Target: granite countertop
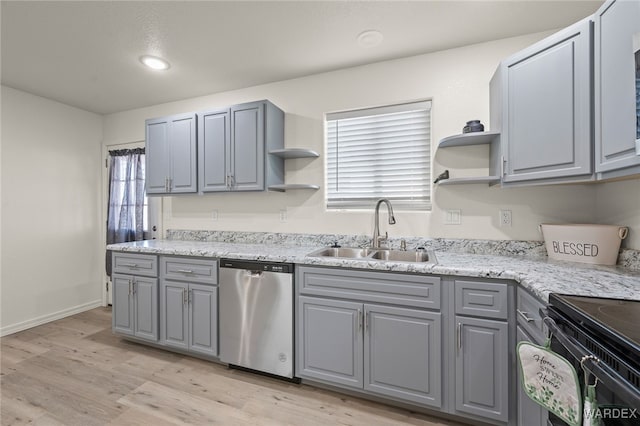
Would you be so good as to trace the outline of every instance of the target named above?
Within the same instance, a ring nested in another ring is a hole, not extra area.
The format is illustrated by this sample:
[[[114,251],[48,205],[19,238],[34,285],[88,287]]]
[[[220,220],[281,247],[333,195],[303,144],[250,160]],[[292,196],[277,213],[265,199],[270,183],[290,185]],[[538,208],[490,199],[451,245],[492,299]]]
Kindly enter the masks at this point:
[[[601,297],[640,300],[640,271],[618,266],[603,266],[550,260],[545,256],[504,255],[459,253],[435,249],[437,264],[430,264],[353,259],[309,257],[308,254],[327,244],[287,244],[263,242],[255,243],[242,243],[214,241],[151,240],[109,245],[107,249],[117,251],[141,253],[270,261],[387,271],[424,273],[513,280],[546,303],[550,292]]]

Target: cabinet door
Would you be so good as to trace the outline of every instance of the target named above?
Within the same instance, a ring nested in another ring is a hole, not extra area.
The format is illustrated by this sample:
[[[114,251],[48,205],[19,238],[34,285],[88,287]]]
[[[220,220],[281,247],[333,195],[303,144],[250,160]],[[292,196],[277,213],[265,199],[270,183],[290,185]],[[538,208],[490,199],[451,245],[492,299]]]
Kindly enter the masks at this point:
[[[547,411],[541,406],[528,397],[522,386],[522,372],[520,367],[518,365],[517,372],[517,385],[518,389],[517,393],[518,409],[518,426],[546,426],[548,417]],[[518,324],[517,329],[516,341],[519,342],[523,341],[528,342],[532,342],[536,344],[540,344],[543,342],[535,342]]]
[[[158,327],[158,280],[149,278],[135,277],[133,289],[134,313],[134,336],[149,340],[157,341],[159,336]]]
[[[146,120],[145,165],[145,182],[147,194],[163,194],[168,192],[168,182],[170,166],[169,147],[169,120],[165,118]]]
[[[170,173],[170,193],[193,193],[197,192],[197,168],[196,161],[197,155],[196,122],[196,118],[195,114],[185,114],[171,117],[169,132]]]
[[[191,351],[213,356],[217,356],[217,287],[204,285],[190,284],[189,287],[189,348]]]
[[[361,389],[363,385],[363,336],[362,325],[363,321],[362,304],[353,302],[342,301],[300,296],[298,302],[298,315],[299,333],[297,341],[298,348],[297,352],[298,360],[297,364],[298,376],[326,381],[344,386]]]
[[[609,1],[599,9],[595,16],[594,68],[595,96],[595,118],[596,172],[605,172],[640,165],[640,109],[640,1]]]
[[[199,156],[199,182],[200,190],[204,192],[228,191],[228,178],[230,174],[230,153],[231,149],[230,144],[230,113],[228,109],[198,114],[198,134]]]
[[[442,404],[441,321],[441,313],[373,305],[365,305],[364,366],[364,389],[369,391],[439,408]]]
[[[112,316],[112,328],[114,332],[130,335],[134,335],[134,327],[133,323],[134,319],[132,290],[133,284],[131,276],[113,274],[113,281]]]
[[[232,123],[231,132],[232,148],[231,153],[232,175],[232,190],[241,191],[264,190],[264,165],[265,161],[264,142],[264,103],[256,102],[231,107]]]
[[[456,357],[456,410],[504,422],[508,421],[509,373],[510,369],[508,341],[508,330],[506,322],[456,316],[457,334],[458,343]]]
[[[502,147],[504,158],[503,182],[512,182],[580,176],[587,177],[592,174],[591,99],[591,47],[590,42],[591,22],[587,19],[567,28],[516,54],[504,61],[503,100]]]
[[[161,334],[161,339],[164,344],[186,350],[188,349],[188,284],[184,283],[163,280],[161,283],[160,308]]]

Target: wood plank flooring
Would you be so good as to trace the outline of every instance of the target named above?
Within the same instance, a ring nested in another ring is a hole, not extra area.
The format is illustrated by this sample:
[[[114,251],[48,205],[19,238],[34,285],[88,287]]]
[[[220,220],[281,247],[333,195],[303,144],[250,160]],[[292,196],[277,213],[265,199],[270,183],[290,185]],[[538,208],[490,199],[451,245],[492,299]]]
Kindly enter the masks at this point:
[[[5,426],[30,424],[43,425],[149,425],[158,426],[182,424],[207,425],[348,425],[361,426],[384,425],[459,426],[459,424],[305,385],[299,385],[237,370],[232,370],[221,365],[129,342],[111,334],[111,308],[98,308],[5,337],[0,340],[0,424]]]

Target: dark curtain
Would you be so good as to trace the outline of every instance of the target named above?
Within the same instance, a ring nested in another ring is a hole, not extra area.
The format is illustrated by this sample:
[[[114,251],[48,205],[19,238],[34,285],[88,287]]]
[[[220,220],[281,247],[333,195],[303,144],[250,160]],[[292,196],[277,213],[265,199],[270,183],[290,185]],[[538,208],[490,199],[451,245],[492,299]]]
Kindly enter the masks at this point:
[[[145,180],[145,167],[144,148],[109,151],[110,162],[109,167],[109,191],[107,229],[107,244],[144,240],[144,228]],[[107,275],[111,276],[111,254],[107,250],[106,257],[106,269]]]

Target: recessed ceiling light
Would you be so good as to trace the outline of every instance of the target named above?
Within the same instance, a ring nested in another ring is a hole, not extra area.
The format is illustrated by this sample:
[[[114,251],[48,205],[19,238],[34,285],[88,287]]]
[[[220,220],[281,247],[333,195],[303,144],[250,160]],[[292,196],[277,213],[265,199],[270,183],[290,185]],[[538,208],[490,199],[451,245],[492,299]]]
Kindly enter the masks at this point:
[[[161,58],[153,56],[148,55],[144,55],[139,58],[141,63],[150,68],[156,70],[166,70],[170,68],[170,64],[165,60]]]
[[[369,48],[377,46],[382,43],[383,37],[382,33],[376,30],[368,30],[363,32],[358,35],[357,40],[358,44],[362,47]]]

